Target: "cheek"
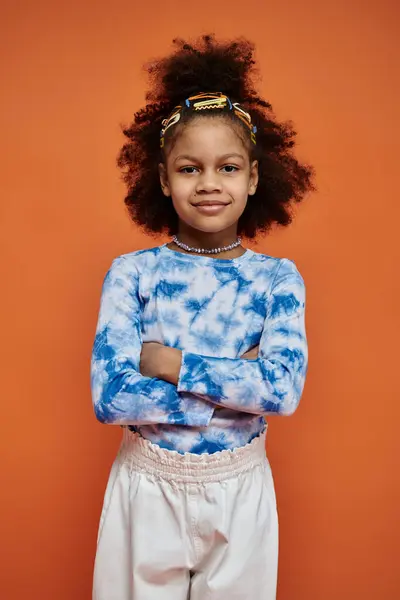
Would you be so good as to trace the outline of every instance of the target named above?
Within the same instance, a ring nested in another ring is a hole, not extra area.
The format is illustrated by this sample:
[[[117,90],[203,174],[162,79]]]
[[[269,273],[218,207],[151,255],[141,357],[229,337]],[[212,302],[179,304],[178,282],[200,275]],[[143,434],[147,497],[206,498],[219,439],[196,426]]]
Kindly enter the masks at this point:
[[[190,201],[193,196],[193,186],[188,185],[187,181],[183,182],[179,182],[179,184],[175,185],[172,182],[171,189],[171,196],[172,202],[176,212],[180,216],[187,216],[190,211]]]
[[[195,185],[194,179],[192,180],[188,178],[179,178],[179,179],[172,177],[170,180],[170,184],[171,192],[172,196],[180,200],[187,200],[193,192],[193,189]]]
[[[249,188],[249,179],[247,176],[243,176],[243,177],[227,180],[225,188],[228,193],[237,201],[235,202],[241,203],[245,202],[247,199]]]

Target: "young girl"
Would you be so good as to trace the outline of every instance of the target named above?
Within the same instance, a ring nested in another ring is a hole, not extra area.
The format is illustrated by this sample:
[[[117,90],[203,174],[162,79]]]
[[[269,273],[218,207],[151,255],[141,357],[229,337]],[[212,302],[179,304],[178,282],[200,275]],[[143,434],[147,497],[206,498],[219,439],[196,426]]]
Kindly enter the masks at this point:
[[[149,66],[152,88],[146,97],[148,104],[136,114],[133,123],[124,132],[128,140],[118,157],[129,190],[125,200],[134,221],[151,233],[168,232],[173,241],[156,247],[126,254],[114,260],[104,282],[92,362],[92,389],[95,414],[101,423],[124,426],[123,442],[110,475],[100,522],[94,577],[94,600],[273,600],[276,596],[278,548],[278,524],[273,480],[265,453],[266,415],[291,415],[297,407],[303,389],[307,367],[307,347],[304,321],[305,295],[303,279],[292,261],[259,254],[242,246],[240,234],[251,239],[274,224],[289,225],[291,205],[312,188],[312,169],[299,163],[291,153],[295,134],[290,125],[276,122],[269,104],[258,96],[253,87],[253,46],[247,41],[220,44],[207,35],[194,46],[177,40],[175,53]]]

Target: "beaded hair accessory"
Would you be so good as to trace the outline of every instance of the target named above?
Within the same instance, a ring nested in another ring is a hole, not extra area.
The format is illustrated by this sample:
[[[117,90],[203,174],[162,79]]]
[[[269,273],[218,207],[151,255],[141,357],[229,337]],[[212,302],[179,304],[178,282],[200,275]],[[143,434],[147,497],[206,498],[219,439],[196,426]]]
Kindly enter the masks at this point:
[[[212,93],[203,92],[188,98],[183,103],[175,107],[169,116],[162,121],[162,128],[160,134],[160,147],[163,148],[165,143],[165,133],[170,127],[178,123],[181,117],[183,110],[188,109],[195,111],[220,110],[228,110],[233,112],[237,118],[241,120],[249,130],[251,141],[256,145],[256,136],[257,128],[252,123],[250,114],[241,107],[239,103],[232,103],[228,96],[220,92]]]

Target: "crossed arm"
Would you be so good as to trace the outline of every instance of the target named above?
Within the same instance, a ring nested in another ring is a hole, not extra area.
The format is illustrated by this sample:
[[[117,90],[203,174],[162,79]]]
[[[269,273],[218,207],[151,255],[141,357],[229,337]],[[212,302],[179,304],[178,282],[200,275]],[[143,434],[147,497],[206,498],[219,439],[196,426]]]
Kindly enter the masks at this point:
[[[140,361],[140,373],[144,376],[152,378],[158,378],[171,383],[177,386],[182,364],[182,351],[154,342],[145,342],[142,346]],[[259,345],[256,345],[241,356],[242,359],[251,360],[256,360],[258,357]]]
[[[237,359],[207,357],[152,343],[143,343],[141,336],[138,277],[123,256],[114,261],[104,281],[98,322],[93,350],[91,376],[93,402],[97,418],[103,423],[133,425],[170,423],[191,426],[208,426],[216,406],[224,406],[232,409],[255,414],[291,414],[297,406],[303,389],[307,366],[307,345],[304,326],[305,293],[303,280],[292,262],[284,259],[280,263],[268,301],[267,317],[259,346]]]

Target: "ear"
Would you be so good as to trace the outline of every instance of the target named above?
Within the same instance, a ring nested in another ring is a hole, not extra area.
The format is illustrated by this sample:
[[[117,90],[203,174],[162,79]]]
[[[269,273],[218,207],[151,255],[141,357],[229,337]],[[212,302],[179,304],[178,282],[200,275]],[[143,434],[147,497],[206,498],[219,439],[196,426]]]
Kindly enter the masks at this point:
[[[258,168],[258,162],[259,161],[255,160],[251,163],[250,168],[250,174],[248,192],[249,195],[254,195],[256,191],[259,179]]]
[[[161,187],[163,192],[165,196],[169,197],[171,194],[167,176],[167,172],[164,163],[159,163],[159,172]]]

